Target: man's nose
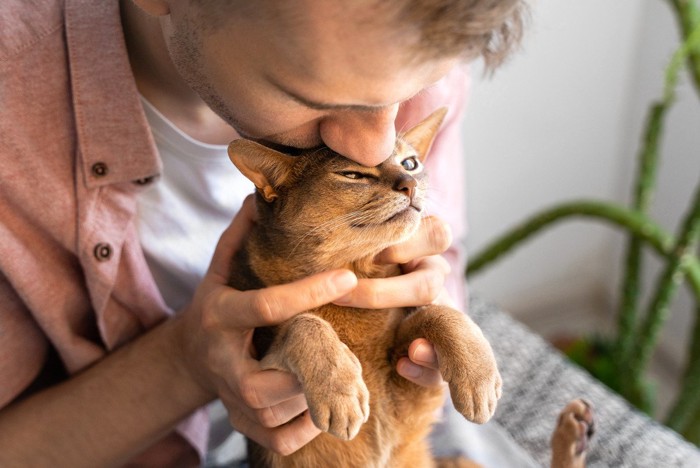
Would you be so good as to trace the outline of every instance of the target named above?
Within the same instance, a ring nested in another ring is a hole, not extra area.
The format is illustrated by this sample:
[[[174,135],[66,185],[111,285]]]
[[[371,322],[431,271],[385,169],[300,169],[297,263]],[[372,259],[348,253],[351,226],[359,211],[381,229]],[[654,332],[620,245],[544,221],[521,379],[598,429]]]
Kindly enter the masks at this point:
[[[393,152],[396,137],[395,120],[399,105],[395,104],[380,109],[369,111],[343,110],[325,117],[320,124],[320,135],[324,143],[334,151],[365,166],[376,166],[388,158]]]

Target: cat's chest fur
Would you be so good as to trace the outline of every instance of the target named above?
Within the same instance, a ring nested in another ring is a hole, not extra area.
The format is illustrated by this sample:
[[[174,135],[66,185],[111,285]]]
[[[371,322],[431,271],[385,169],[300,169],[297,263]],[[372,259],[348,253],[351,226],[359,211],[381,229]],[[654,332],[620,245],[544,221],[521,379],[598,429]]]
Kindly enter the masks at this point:
[[[372,378],[380,385],[390,386],[395,377],[396,350],[395,345],[396,331],[400,322],[410,313],[410,309],[404,308],[374,309],[360,309],[333,304],[327,304],[308,312],[320,317],[331,325],[341,341],[348,346],[364,365],[363,370],[372,374]],[[229,283],[235,288],[241,290],[259,289],[274,284],[263,279],[272,268],[270,264],[255,265],[256,261],[251,262],[249,249],[243,249],[235,256]],[[255,330],[254,343],[261,356],[265,354],[276,331],[275,327]],[[396,265],[385,265],[372,268],[373,277],[386,277],[398,275],[399,271]],[[361,277],[368,277],[367,271],[359,271]],[[278,272],[268,274],[273,278],[278,278]],[[368,265],[372,263],[369,260],[361,263]],[[261,261],[256,263],[266,263]]]

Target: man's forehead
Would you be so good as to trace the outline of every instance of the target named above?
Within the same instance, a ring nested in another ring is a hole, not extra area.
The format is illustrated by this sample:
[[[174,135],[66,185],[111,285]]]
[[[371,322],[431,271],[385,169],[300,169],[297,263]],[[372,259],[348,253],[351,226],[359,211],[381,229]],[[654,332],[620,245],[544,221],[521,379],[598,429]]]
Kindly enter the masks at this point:
[[[368,11],[375,11],[377,2],[373,0],[362,0],[350,2],[336,2],[324,0],[295,0],[274,15],[270,15],[261,20],[271,24],[264,24],[239,18],[218,34],[219,51],[247,49],[238,53],[238,57],[257,64],[259,69],[272,84],[291,98],[312,109],[325,110],[362,106],[364,111],[371,111],[373,106],[379,109],[409,98],[444,75],[450,67],[444,67],[440,58],[416,60],[413,45],[418,39],[418,31],[408,28],[399,32],[389,26],[392,22],[385,19],[368,22],[357,19]],[[442,69],[437,75],[435,69]]]

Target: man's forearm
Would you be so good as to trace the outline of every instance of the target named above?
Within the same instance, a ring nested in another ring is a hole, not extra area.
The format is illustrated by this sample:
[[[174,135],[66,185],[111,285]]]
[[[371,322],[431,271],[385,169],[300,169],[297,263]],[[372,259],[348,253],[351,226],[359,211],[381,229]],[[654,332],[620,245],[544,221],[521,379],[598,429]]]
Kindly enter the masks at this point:
[[[179,421],[214,397],[194,380],[184,365],[181,346],[178,339],[180,325],[178,318],[164,323],[67,381],[0,410],[0,466],[61,466],[80,467],[108,466],[123,463],[170,431]]]

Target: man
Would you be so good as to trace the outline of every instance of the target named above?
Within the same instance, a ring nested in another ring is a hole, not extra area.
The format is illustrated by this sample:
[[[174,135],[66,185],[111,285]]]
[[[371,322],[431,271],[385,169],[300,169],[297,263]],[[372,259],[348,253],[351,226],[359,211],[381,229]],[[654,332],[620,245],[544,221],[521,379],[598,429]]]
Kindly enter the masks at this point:
[[[481,55],[495,62],[517,35],[519,1],[430,2],[358,0],[354,2],[182,0],[36,0],[6,0],[0,8],[0,136],[3,141],[0,198],[0,466],[103,466],[127,463],[139,454],[138,463],[148,466],[196,466],[204,455],[208,427],[202,411],[189,415],[217,397],[222,401],[236,430],[281,453],[292,453],[319,434],[305,411],[305,400],[293,375],[260,369],[249,345],[253,328],[276,323],[302,311],[333,301],[364,308],[426,304],[439,296],[451,262],[456,279],[461,273],[460,255],[450,247],[450,227],[436,218],[428,219],[413,240],[385,251],[377,261],[401,263],[405,275],[387,280],[359,280],[347,271],[334,271],[260,291],[239,292],[225,286],[229,259],[254,220],[251,203],[230,203],[222,212],[239,214],[221,236],[208,269],[208,257],[179,277],[192,291],[184,304],[165,292],[170,282],[158,279],[157,270],[168,272],[167,259],[201,243],[166,222],[155,229],[176,237],[174,247],[158,253],[161,237],[147,235],[150,219],[198,206],[177,193],[190,174],[183,168],[178,178],[168,178],[167,139],[159,140],[155,121],[160,119],[194,141],[215,146],[243,136],[286,150],[324,145],[363,164],[376,166],[390,154],[397,129],[412,125],[441,104],[452,107],[447,126],[436,143],[431,169],[444,212],[460,234],[460,183],[447,177],[460,172],[457,125],[463,102],[464,76],[460,64]],[[399,374],[421,385],[441,385],[434,352],[427,341],[418,339],[398,366]],[[207,192],[208,174],[193,192]],[[161,188],[173,186],[172,198]]]

